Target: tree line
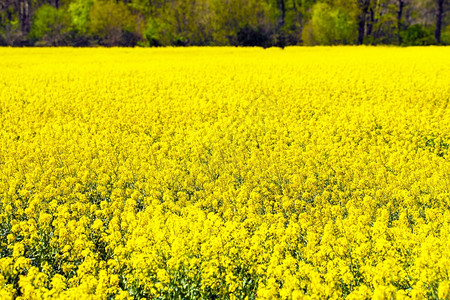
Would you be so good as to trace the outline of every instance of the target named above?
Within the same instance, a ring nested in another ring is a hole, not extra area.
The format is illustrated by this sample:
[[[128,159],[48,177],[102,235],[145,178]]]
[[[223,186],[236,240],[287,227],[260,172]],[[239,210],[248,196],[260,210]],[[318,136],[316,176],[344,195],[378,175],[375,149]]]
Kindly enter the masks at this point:
[[[170,46],[210,45],[263,46],[261,47],[296,45],[380,44],[415,45],[450,44],[450,0],[0,0],[0,45],[7,46]]]

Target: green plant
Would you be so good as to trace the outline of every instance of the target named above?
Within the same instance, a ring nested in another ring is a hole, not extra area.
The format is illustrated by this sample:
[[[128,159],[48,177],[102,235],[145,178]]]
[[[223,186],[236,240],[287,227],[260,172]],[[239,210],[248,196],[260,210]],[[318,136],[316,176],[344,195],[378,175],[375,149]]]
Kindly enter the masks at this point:
[[[434,39],[433,32],[432,28],[426,27],[419,24],[416,24],[409,27],[404,31],[402,33],[402,40],[404,45],[408,46],[412,46],[429,45],[434,43]]]
[[[110,46],[135,46],[140,38],[138,32],[137,21],[135,17],[122,2],[117,3],[108,1],[98,1],[93,4],[89,15],[90,23],[90,31],[93,36],[98,39],[101,45]]]
[[[49,5],[43,5],[38,9],[34,15],[33,21],[30,33],[30,37],[37,45],[48,46],[59,46],[66,45],[70,29],[70,17],[64,9],[57,9]]]
[[[318,2],[312,9],[312,15],[310,21],[307,23],[302,32],[302,38],[305,44],[310,45],[325,45],[348,44],[354,43],[356,35],[356,24],[348,13],[341,9],[332,7],[326,3]]]

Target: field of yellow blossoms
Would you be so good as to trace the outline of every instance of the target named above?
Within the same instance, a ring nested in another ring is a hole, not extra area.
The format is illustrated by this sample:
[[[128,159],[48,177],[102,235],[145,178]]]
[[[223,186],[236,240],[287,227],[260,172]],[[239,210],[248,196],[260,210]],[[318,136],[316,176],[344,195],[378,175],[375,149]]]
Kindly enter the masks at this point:
[[[22,49],[0,48],[0,299],[425,299],[450,299],[450,48],[338,47],[294,48],[285,49],[229,48],[107,49]]]

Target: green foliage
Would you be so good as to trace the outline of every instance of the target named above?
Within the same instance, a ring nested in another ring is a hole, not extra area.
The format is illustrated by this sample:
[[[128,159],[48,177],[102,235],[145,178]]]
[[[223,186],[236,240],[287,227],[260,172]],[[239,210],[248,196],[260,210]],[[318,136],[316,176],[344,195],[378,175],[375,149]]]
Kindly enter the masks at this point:
[[[14,7],[10,7],[2,8],[2,4],[1,0],[0,1],[0,46],[22,46],[27,44],[26,36],[22,30],[20,22],[18,16],[15,12]]]
[[[89,30],[88,24],[89,26],[89,16],[91,8],[94,3],[94,0],[76,0],[70,4],[68,10],[70,14],[72,24],[75,30],[80,34],[86,35]]]
[[[371,36],[366,36],[365,42],[368,44],[397,44],[398,42],[397,31],[397,27],[395,17],[393,13],[387,13],[382,15],[381,15],[377,21],[374,25],[373,32]]]
[[[144,35],[148,45],[153,46],[167,46],[208,45],[212,44],[213,39],[212,28],[212,22],[210,10],[212,9],[207,0],[196,0],[192,1],[187,1],[169,6],[165,14],[155,17],[149,17]]]
[[[212,6],[209,0],[193,0],[189,1],[183,1],[170,5],[170,12],[167,21],[174,26],[174,45],[210,45],[212,42],[212,21],[211,16]]]
[[[163,0],[130,0],[125,2],[129,5],[129,7],[136,11],[140,12],[141,14],[147,18],[153,18],[157,17],[162,14],[164,14],[167,12],[166,9],[167,4],[173,1]]]
[[[264,1],[251,0],[247,1],[243,0],[228,0],[226,1],[216,1],[214,13],[216,17],[216,26],[214,34],[214,40],[220,45],[224,44],[239,45],[255,45],[264,46],[271,41],[271,33],[276,26],[278,14],[275,7],[271,6],[271,4]],[[262,40],[265,44],[259,44]]]
[[[325,45],[348,44],[352,44],[355,42],[356,34],[356,22],[345,11],[338,7],[336,8],[332,7],[328,4],[319,2],[312,9],[312,15],[310,20],[303,30],[302,34],[302,38],[305,44],[310,45]]]
[[[102,1],[96,1],[92,6],[89,16],[90,22],[90,33],[98,40],[100,45],[109,46],[132,46],[136,45],[140,38],[138,32],[137,19],[122,2]]]
[[[150,18],[147,23],[147,26],[144,32],[144,37],[148,46],[164,46],[170,44],[170,36],[168,33],[170,29],[170,25],[165,22],[158,22],[157,20]]]
[[[23,33],[21,30],[20,25],[17,19],[14,20],[5,22],[0,28],[0,46],[21,46],[23,43],[25,38]]]
[[[35,12],[30,33],[30,38],[34,41],[36,41],[36,45],[43,46],[59,46],[66,45],[70,31],[70,17],[66,11],[62,9],[57,9],[49,5],[43,5]]]
[[[434,43],[434,35],[433,28],[423,26],[419,24],[416,24],[409,27],[404,31],[402,33],[402,40],[404,45],[409,46],[413,46],[430,45]]]
[[[445,27],[441,34],[441,38],[442,44],[446,45],[450,45],[450,25],[449,25]]]
[[[248,25],[243,26],[245,27],[239,29],[237,33],[237,45],[242,46],[259,46],[268,47],[270,44],[270,37],[268,33],[264,31],[261,27],[254,28]]]
[[[434,33],[436,22],[436,0],[405,0],[400,21],[397,14],[399,7],[399,0],[213,0],[49,0],[45,2],[32,0],[28,15],[24,15],[23,1],[0,0],[0,45],[22,46],[27,45],[63,45],[86,46],[93,45],[116,46],[169,46],[212,45],[259,46],[263,47],[293,45],[322,45],[353,44],[358,40],[358,33],[362,31],[364,44],[383,44],[422,45],[435,44]],[[444,17],[441,37],[443,44],[450,44],[450,37],[448,5],[444,5]],[[29,33],[30,15],[32,19],[32,27]],[[363,27],[359,27],[360,22],[364,22]]]

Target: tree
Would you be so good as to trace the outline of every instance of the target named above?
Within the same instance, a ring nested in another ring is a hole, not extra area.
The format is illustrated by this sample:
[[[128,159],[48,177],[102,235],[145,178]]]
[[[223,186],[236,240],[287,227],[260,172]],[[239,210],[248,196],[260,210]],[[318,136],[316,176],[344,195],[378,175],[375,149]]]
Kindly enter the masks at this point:
[[[277,25],[278,17],[277,9],[273,10],[271,3],[258,0],[224,0],[220,1],[215,1],[214,10],[214,18],[215,22],[214,39],[218,45],[227,45],[262,46],[264,47],[272,45],[272,36]]]
[[[173,0],[127,0],[128,6],[132,8],[136,11],[142,14],[145,19],[152,18],[156,18],[161,16],[167,12],[169,5]]]
[[[402,23],[403,11],[405,4],[405,0],[397,0],[398,7],[397,12],[397,33],[398,45],[402,44],[401,43],[401,37]]]
[[[16,15],[20,23],[21,29],[24,33],[28,33],[30,29],[31,24],[31,20],[32,10],[31,0],[0,0],[0,7],[1,11],[7,10],[9,15],[8,19],[11,20],[13,17],[13,15]]]
[[[447,14],[449,2],[444,0],[0,0],[0,45],[68,45],[85,46],[89,45],[122,46],[132,46],[137,44],[151,46],[178,45],[232,45],[269,47],[302,44],[380,44],[417,45],[450,43],[450,21]]]
[[[31,39],[37,41],[37,45],[48,46],[60,46],[67,45],[70,27],[70,16],[62,9],[57,9],[49,5],[43,5],[35,12],[30,33]]]
[[[133,46],[137,44],[139,37],[136,17],[132,15],[125,4],[121,2],[101,1],[95,1],[91,9],[89,17],[90,21],[90,30],[92,35],[98,40],[101,45],[108,46]]]
[[[210,1],[206,0],[177,0],[172,3],[171,11],[176,30],[175,31],[176,42],[180,45],[209,45],[213,43],[212,13],[213,9]]]
[[[277,0],[277,4],[279,12],[279,17],[277,27],[278,38],[277,39],[277,46],[284,48],[286,44],[285,36],[284,34],[284,30],[286,14],[286,1],[284,0]]]
[[[359,16],[358,19],[358,39],[357,41],[359,45],[363,44],[364,42],[365,33],[366,19],[367,14],[369,10],[370,2],[370,0],[357,0],[358,6],[360,10]]]
[[[27,33],[30,31],[31,25],[31,13],[32,15],[31,8],[31,0],[19,0],[17,1],[18,9],[18,13],[19,19],[21,26],[22,32]]]
[[[349,14],[341,7],[332,7],[326,3],[319,2],[312,8],[312,15],[309,23],[304,28],[302,34],[303,41],[308,45],[326,45],[349,44],[353,44],[356,39],[356,24]]]
[[[90,11],[94,3],[94,0],[75,0],[69,4],[68,10],[70,14],[71,18],[71,22],[74,28],[78,34],[82,35],[86,35],[89,30],[89,19]]]
[[[177,46],[200,45],[212,45],[214,42],[214,17],[214,10],[213,3],[209,0],[172,0],[164,5],[152,11],[147,19],[147,25],[144,34],[148,45],[153,46],[160,46],[173,45]]]
[[[444,12],[444,0],[437,0],[437,5],[438,7],[436,17],[436,18],[435,39],[437,44],[441,44],[441,36],[442,24],[442,20]]]

